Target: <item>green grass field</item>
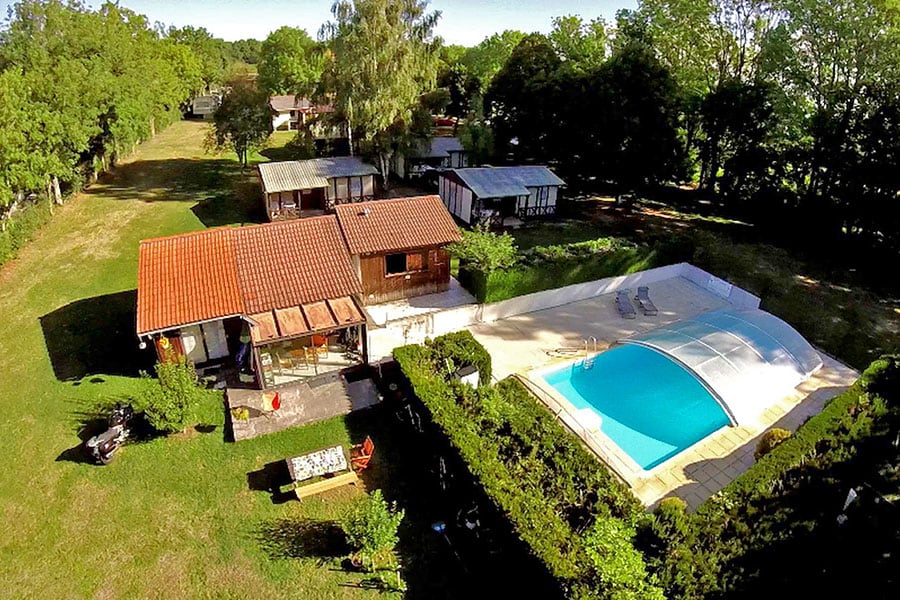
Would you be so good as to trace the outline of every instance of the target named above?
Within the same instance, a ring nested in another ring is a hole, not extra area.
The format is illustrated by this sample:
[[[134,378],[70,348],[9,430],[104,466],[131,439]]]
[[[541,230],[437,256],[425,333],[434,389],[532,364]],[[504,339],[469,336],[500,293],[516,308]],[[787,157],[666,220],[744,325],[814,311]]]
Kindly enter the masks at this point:
[[[14,261],[0,270],[0,452],[6,465],[0,475],[0,505],[4,532],[0,542],[0,596],[47,598],[360,598],[379,594],[353,586],[363,577],[339,569],[340,558],[321,551],[307,559],[279,533],[304,519],[318,522],[336,519],[357,492],[352,487],[300,503],[273,504],[268,492],[251,490],[253,474],[289,455],[358,438],[367,427],[364,421],[355,432],[342,418],[237,444],[224,443],[224,414],[217,399],[204,411],[206,428],[126,447],[108,468],[78,462],[79,432],[99,406],[133,393],[135,370],[142,362],[132,326],[139,239],[255,220],[258,191],[251,171],[242,174],[231,156],[206,156],[200,148],[205,124],[181,121],[141,147],[135,157],[63,207]]]

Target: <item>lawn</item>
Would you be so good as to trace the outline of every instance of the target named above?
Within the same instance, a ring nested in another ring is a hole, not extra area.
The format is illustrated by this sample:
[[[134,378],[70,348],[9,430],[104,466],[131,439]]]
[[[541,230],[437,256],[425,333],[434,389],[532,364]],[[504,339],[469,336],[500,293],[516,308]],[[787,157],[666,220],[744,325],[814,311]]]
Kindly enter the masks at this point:
[[[364,577],[340,569],[340,545],[304,544],[307,534],[333,531],[334,521],[359,491],[351,487],[302,502],[275,503],[264,487],[267,471],[282,458],[331,444],[358,441],[368,432],[376,439],[376,460],[365,485],[384,487],[386,497],[411,505],[401,545],[412,596],[446,597],[461,585],[445,543],[422,522],[432,518],[408,500],[419,496],[416,473],[404,472],[396,445],[378,413],[337,419],[236,444],[224,442],[224,418],[218,394],[205,407],[202,427],[175,436],[127,446],[110,466],[100,467],[81,462],[77,449],[99,406],[134,393],[138,368],[149,366],[153,358],[138,350],[133,328],[138,242],[142,239],[216,226],[254,222],[259,195],[251,169],[242,174],[232,156],[213,157],[202,153],[203,123],[180,122],[161,133],[112,174],[64,206],[15,259],[0,270],[0,412],[3,424],[0,449],[6,465],[0,477],[0,504],[5,531],[0,546],[0,596],[54,598],[188,597],[193,598],[358,598],[379,596],[379,592],[357,586]],[[444,565],[440,573],[429,567],[430,563]]]

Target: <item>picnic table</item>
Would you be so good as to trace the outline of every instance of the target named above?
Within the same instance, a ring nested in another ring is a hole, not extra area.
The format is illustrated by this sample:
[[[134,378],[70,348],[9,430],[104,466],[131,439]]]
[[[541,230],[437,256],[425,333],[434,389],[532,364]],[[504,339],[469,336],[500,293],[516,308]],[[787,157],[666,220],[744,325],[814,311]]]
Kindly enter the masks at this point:
[[[358,476],[348,465],[347,457],[341,444],[310,453],[286,459],[289,474],[295,484],[304,481],[317,477],[323,477],[319,481],[295,487],[294,491],[299,499],[341,486],[358,482]]]

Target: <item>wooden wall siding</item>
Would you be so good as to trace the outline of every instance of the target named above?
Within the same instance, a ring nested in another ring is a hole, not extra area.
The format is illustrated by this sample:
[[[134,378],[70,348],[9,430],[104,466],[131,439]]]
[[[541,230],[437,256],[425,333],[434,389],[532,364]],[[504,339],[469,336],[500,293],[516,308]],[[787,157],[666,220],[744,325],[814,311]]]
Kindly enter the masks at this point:
[[[404,274],[386,275],[384,254],[360,257],[360,270],[363,289],[363,303],[369,305],[445,291],[449,288],[450,267],[450,255],[445,249],[433,247],[406,253],[421,252],[425,268],[423,270]]]

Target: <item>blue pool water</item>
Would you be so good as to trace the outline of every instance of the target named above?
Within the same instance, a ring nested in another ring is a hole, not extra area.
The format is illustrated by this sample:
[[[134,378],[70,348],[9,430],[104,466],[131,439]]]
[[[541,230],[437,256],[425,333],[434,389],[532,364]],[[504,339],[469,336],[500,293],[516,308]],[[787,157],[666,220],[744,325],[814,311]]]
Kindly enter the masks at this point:
[[[644,469],[652,468],[730,422],[724,411],[701,383],[683,367],[658,352],[642,346],[626,344],[596,355],[592,368],[585,369],[581,362],[542,375],[544,379],[578,409],[591,408],[602,417],[601,430]]]

